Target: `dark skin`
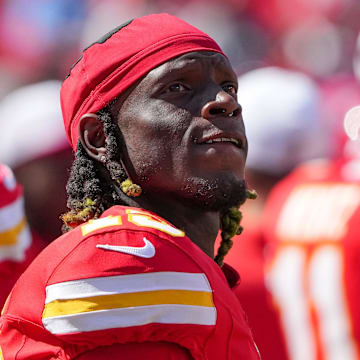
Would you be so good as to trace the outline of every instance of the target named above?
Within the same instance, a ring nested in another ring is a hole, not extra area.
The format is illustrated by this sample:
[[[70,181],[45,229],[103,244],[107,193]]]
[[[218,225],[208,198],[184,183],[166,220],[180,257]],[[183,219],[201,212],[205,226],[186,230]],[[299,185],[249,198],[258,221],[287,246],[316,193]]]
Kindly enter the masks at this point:
[[[247,152],[247,144],[240,106],[237,101],[237,77],[227,59],[220,54],[211,52],[196,52],[183,55],[167,62],[152,70],[126,93],[119,98],[117,116],[118,122],[124,141],[122,163],[132,181],[142,187],[143,191],[139,198],[128,198],[119,188],[119,192],[129,206],[139,207],[153,211],[184,231],[194,243],[198,245],[209,257],[214,257],[214,243],[220,227],[219,218],[221,210],[239,204],[239,188],[244,185],[244,169]],[[94,114],[87,114],[82,117],[79,126],[81,140],[89,156],[100,162],[102,156],[106,156],[105,140],[102,123]]]

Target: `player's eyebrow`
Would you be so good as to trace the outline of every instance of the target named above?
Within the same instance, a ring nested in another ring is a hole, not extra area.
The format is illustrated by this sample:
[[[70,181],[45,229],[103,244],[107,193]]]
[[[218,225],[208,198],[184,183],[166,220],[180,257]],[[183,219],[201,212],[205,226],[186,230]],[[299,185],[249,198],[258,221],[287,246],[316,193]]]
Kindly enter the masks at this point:
[[[176,61],[172,61],[164,64],[165,65],[155,69],[151,72],[152,76],[156,77],[159,81],[164,80],[168,78],[172,78],[178,76],[180,72],[183,76],[184,74],[193,72],[197,71],[201,71],[201,64],[196,59],[176,59]]]
[[[206,58],[211,59],[213,66],[223,71],[225,76],[236,83],[237,83],[237,76],[228,60],[222,55],[218,53],[214,52],[195,52],[186,54],[174,60],[174,63],[180,62],[181,63],[182,61],[192,63],[201,64],[195,60],[197,60],[202,58]]]
[[[184,68],[196,66],[201,66],[199,60],[204,59],[210,59],[213,65],[213,66],[217,66],[227,68],[229,67],[229,65],[224,57],[217,53],[206,52],[200,53],[190,53],[186,54],[174,59],[169,65],[170,66],[175,69],[180,68]]]
[[[230,78],[228,79],[237,83],[237,77],[235,73],[230,66],[225,58],[216,53],[206,53],[192,53],[186,54],[167,63],[157,68],[152,71],[152,75],[156,76],[160,82],[165,79],[177,77],[179,74],[184,75],[195,72],[201,72],[203,64],[197,60],[204,58],[210,58],[212,62],[214,67],[221,69],[224,73],[225,77]]]

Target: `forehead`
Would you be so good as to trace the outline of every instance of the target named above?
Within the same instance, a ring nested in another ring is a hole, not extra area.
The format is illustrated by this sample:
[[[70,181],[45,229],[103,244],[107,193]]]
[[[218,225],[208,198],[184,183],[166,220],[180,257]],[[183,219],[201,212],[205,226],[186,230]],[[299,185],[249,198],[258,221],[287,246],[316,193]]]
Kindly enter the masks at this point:
[[[214,71],[218,74],[233,78],[234,80],[238,79],[228,59],[219,53],[213,52],[202,52],[193,52],[185,54],[170,60],[150,71],[143,79],[155,81],[169,75],[191,72],[210,72]]]

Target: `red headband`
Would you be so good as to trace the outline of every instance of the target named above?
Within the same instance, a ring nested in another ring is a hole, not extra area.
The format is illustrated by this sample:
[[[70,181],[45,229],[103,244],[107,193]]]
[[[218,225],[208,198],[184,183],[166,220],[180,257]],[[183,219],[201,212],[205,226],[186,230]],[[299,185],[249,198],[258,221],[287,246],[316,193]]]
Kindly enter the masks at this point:
[[[89,113],[95,113],[106,106],[110,101],[117,97],[139,79],[146,75],[152,69],[173,58],[186,53],[196,51],[212,51],[224,54],[215,41],[206,34],[178,18],[167,14],[153,14],[136,19],[120,27],[115,29],[97,42],[85,49],[81,58],[72,69],[68,78],[64,81],[61,91],[61,104],[65,128],[69,141],[75,151],[78,139],[78,123],[82,115]]]

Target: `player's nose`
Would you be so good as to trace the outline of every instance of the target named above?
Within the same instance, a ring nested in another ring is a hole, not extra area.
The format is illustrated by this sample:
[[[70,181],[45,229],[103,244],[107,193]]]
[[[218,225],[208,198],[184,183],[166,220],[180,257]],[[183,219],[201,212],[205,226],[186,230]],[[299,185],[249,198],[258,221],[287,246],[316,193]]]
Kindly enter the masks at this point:
[[[224,117],[230,117],[239,115],[241,112],[241,107],[234,97],[223,89],[216,94],[215,100],[207,102],[201,109],[201,117],[211,120],[210,119],[221,116]]]

